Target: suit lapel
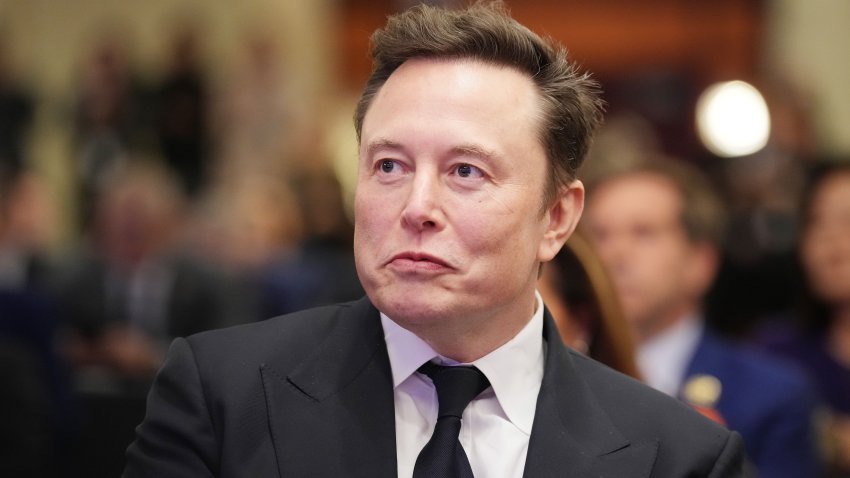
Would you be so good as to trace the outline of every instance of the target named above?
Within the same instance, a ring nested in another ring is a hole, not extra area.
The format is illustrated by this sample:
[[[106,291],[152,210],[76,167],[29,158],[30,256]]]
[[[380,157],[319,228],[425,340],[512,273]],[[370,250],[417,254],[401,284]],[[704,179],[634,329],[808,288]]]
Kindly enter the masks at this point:
[[[364,298],[340,312],[340,317],[334,319],[332,328],[312,356],[288,373],[276,369],[274,363],[262,364],[261,371],[271,430],[281,476],[348,477],[393,477],[397,475],[396,464],[394,412],[391,372],[378,311]]]
[[[725,416],[730,410],[730,402],[727,395],[722,394],[725,376],[724,370],[734,369],[735,365],[729,365],[728,360],[735,353],[715,335],[708,331],[703,331],[693,356],[689,362],[676,397],[692,406],[705,415],[714,420],[726,425]]]
[[[331,330],[312,356],[288,373],[277,368],[274,361],[262,365],[260,369],[269,417],[269,424],[281,476],[338,477],[397,477],[393,394],[391,373],[378,312],[365,298],[343,311]],[[542,478],[563,476],[642,477],[649,475],[657,452],[657,443],[631,444],[625,439],[598,405],[588,385],[580,376],[547,311],[543,335],[547,343],[544,378],[538,400],[524,473],[526,477]]]
[[[616,429],[603,409],[599,407],[592,391],[578,372],[572,358],[560,339],[551,316],[547,310],[545,314],[544,336],[547,346],[544,377],[538,399],[526,463],[524,476],[538,478],[566,476],[619,476],[640,477],[649,476],[657,451],[657,443],[632,444]]]

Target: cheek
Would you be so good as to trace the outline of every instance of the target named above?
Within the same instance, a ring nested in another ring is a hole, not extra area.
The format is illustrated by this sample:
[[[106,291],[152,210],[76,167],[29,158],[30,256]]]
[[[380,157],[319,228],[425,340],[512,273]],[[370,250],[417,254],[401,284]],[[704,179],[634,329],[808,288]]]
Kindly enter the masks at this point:
[[[394,203],[367,188],[362,188],[355,197],[354,210],[354,220],[356,228],[365,229],[370,235],[378,230],[381,224],[385,223],[391,213],[390,206]]]
[[[809,237],[805,237],[801,245],[801,256],[804,266],[810,275],[817,276],[821,275],[824,271],[832,266],[831,262],[835,259],[831,252],[833,249],[831,244],[826,243],[821,239],[816,241]]]
[[[380,232],[388,227],[382,227],[382,210],[372,201],[365,201],[359,197],[355,202],[354,231],[354,249],[357,256],[358,262],[371,261],[378,246],[380,239]]]
[[[536,258],[537,249],[542,236],[542,229],[536,224],[532,224],[518,213],[512,214],[503,214],[496,211],[468,210],[469,214],[457,215],[453,223],[465,231],[462,238],[473,251],[494,254],[508,258],[507,262],[515,262],[527,260],[528,255]]]

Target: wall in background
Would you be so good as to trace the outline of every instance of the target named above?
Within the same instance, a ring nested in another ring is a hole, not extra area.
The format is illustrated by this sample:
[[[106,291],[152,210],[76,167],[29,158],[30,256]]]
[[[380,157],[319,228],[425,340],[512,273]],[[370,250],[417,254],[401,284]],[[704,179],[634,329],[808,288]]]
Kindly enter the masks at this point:
[[[774,0],[768,3],[768,26],[765,59],[768,71],[772,70],[788,76],[790,80],[804,90],[803,94],[812,99],[810,110],[814,117],[816,131],[821,148],[827,153],[850,155],[850,67],[850,56],[846,53],[850,42],[850,3],[845,0]]]

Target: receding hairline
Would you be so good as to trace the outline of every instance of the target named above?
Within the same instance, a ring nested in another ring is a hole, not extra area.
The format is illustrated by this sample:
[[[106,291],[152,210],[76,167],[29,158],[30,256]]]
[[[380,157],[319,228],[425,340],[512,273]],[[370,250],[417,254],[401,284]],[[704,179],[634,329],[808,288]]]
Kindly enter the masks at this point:
[[[362,117],[357,134],[358,146],[362,140],[362,130],[369,112],[386,85],[395,74],[407,64],[408,68],[412,62],[428,62],[440,64],[463,63],[491,67],[498,70],[512,71],[528,82],[535,101],[534,108],[530,111],[533,113],[529,119],[535,122],[534,128],[539,136],[540,143],[545,146],[545,119],[547,104],[543,88],[535,80],[533,75],[516,65],[506,62],[464,54],[452,55],[430,55],[426,54],[411,57],[398,65],[380,84],[371,95],[366,107],[362,112]]]
[[[534,83],[538,105],[529,121],[548,160],[550,173],[544,188],[544,206],[553,204],[562,190],[577,178],[578,171],[586,156],[595,129],[601,124],[604,106],[599,84],[574,61],[569,58],[566,48],[553,38],[535,32],[512,17],[506,3],[501,1],[479,1],[460,9],[434,7],[421,4],[406,11],[389,17],[385,26],[375,31],[370,39],[373,69],[355,109],[354,121],[357,140],[361,142],[363,121],[376,95],[398,67],[407,61],[417,58],[465,59],[513,69]]]

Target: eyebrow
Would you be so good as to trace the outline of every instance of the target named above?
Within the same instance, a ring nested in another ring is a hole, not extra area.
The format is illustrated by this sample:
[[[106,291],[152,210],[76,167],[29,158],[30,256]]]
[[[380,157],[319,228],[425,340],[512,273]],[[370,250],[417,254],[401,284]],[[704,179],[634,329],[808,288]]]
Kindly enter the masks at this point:
[[[378,151],[387,149],[397,151],[404,149],[400,143],[391,140],[385,139],[378,139],[371,142],[367,145],[365,153],[367,158],[373,155]]]
[[[491,158],[497,158],[501,156],[495,152],[475,144],[462,144],[451,148],[450,152],[455,155],[479,157],[484,159]],[[400,151],[405,149],[400,143],[387,139],[378,139],[369,143],[366,148],[366,156],[373,156],[377,151],[386,150]]]
[[[493,151],[474,144],[462,144],[451,149],[452,153],[459,155],[478,157],[483,159],[494,158],[498,158],[501,156],[494,151]]]

